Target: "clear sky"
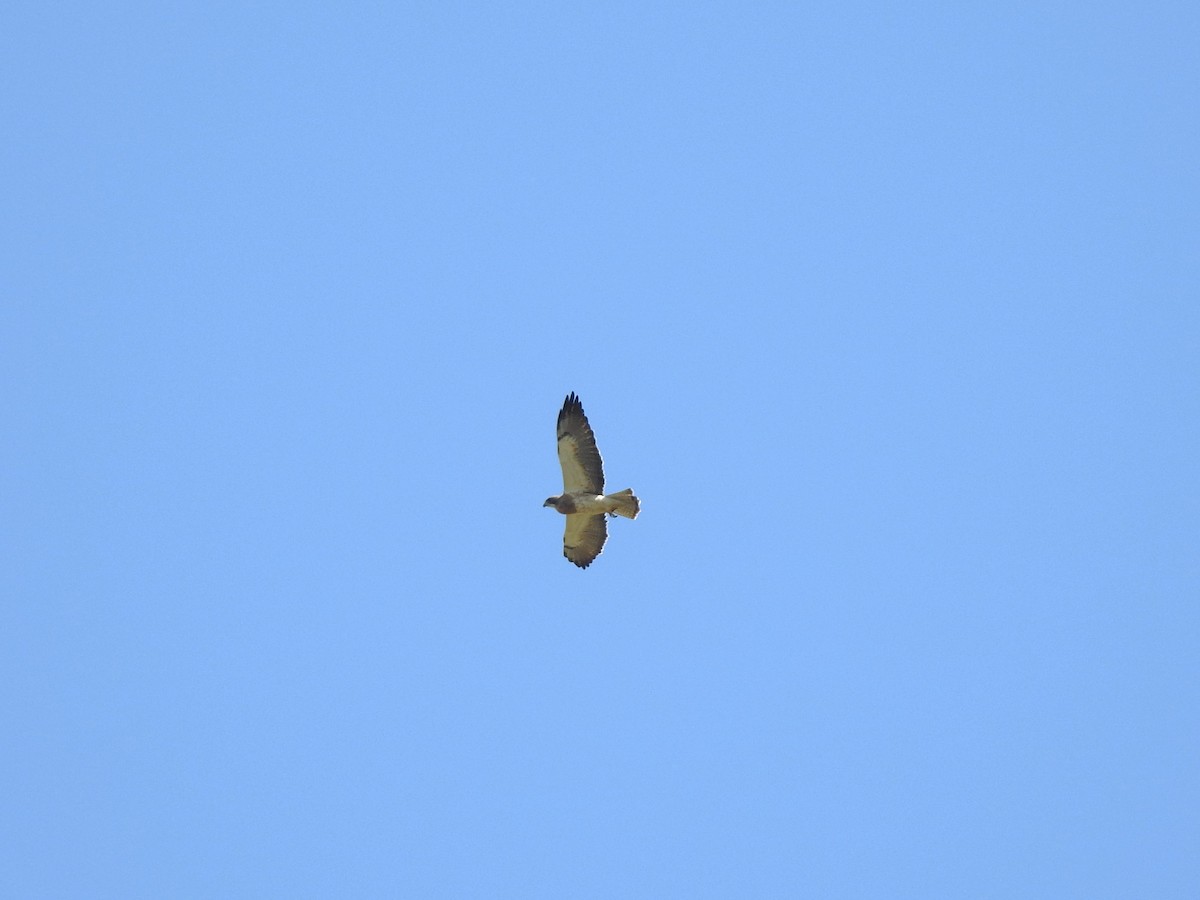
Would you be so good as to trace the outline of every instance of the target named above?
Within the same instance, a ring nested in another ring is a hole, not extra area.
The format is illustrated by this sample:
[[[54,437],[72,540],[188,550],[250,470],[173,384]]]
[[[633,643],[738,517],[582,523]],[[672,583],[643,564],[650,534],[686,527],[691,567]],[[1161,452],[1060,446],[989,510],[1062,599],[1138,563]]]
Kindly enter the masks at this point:
[[[1179,3],[438,3],[12,3],[1,26],[0,591],[0,895],[8,897],[441,897],[1188,898],[1200,892],[1200,6]],[[553,422],[567,392],[579,392],[604,452],[610,489],[636,488],[643,515],[612,523],[606,552],[585,572],[561,557],[562,519],[541,502],[561,489]]]

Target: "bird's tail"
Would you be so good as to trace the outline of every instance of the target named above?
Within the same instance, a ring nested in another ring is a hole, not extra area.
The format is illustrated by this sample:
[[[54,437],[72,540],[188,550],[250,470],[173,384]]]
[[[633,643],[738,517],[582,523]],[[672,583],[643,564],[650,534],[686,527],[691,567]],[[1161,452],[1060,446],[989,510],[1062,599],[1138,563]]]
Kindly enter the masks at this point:
[[[627,489],[608,495],[605,499],[610,501],[614,504],[613,513],[632,519],[636,518],[640,510],[640,502],[631,489]]]

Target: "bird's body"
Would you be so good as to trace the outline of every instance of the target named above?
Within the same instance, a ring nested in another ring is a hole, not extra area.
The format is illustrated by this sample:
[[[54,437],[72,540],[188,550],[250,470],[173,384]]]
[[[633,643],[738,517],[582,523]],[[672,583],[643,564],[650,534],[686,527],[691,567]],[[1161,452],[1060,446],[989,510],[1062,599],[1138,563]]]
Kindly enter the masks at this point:
[[[592,431],[577,396],[573,392],[566,399],[557,421],[558,453],[564,481],[564,494],[548,498],[544,504],[563,514],[567,518],[564,535],[564,556],[578,567],[585,568],[601,553],[607,537],[605,515],[619,515],[632,519],[637,517],[641,504],[631,488],[605,496],[603,465]]]
[[[546,505],[550,505],[563,515],[591,515],[604,514],[621,515],[631,519],[636,518],[638,510],[637,498],[633,496],[632,488],[612,495],[593,494],[588,492],[567,493],[547,501]]]

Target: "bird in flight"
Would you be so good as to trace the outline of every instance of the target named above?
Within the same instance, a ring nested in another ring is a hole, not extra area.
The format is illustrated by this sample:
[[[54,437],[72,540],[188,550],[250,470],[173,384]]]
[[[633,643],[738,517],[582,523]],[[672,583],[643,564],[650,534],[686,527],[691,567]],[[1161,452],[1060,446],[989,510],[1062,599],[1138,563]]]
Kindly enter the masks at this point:
[[[565,516],[564,556],[578,567],[586,568],[601,552],[607,537],[606,514],[636,519],[641,504],[631,488],[604,496],[604,478],[602,460],[591,428],[578,397],[572,392],[567,397],[557,419],[557,450],[563,474],[564,492],[545,501],[544,506],[553,508]]]

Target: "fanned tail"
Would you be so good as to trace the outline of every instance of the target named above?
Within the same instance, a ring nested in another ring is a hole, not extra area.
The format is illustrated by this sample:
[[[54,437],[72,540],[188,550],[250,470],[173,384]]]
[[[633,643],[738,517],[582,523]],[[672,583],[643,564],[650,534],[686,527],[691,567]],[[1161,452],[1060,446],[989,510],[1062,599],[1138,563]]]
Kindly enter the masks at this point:
[[[640,510],[640,501],[634,494],[632,489],[626,489],[606,496],[606,500],[611,501],[614,505],[613,513],[632,519],[636,518]]]

